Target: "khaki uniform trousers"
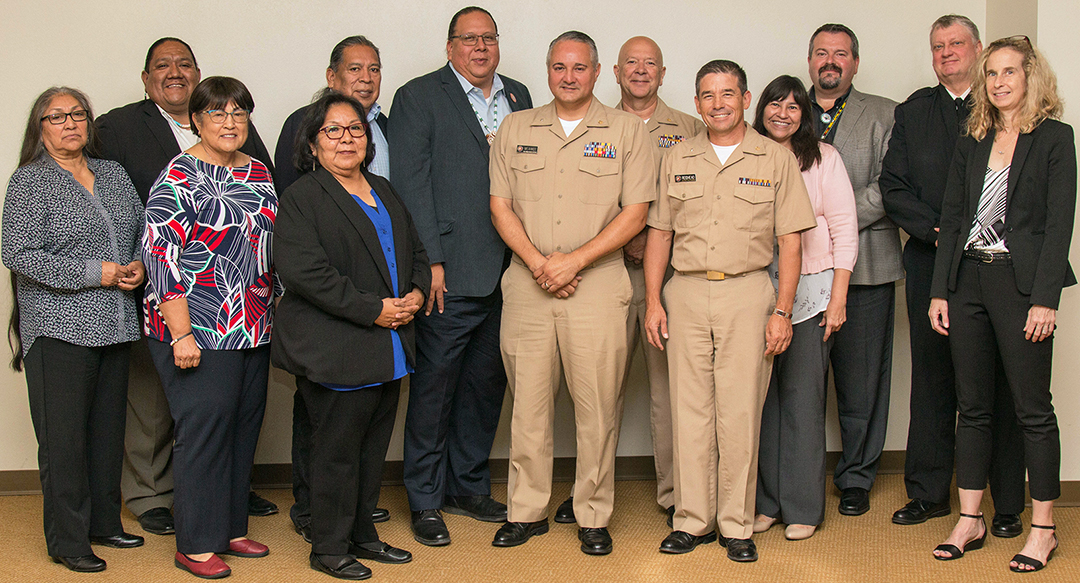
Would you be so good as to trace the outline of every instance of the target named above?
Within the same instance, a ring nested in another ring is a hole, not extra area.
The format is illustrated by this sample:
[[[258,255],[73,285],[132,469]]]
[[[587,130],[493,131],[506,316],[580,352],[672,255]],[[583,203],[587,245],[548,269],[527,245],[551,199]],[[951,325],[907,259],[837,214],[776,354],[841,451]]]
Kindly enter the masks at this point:
[[[656,482],[656,500],[659,506],[666,509],[674,504],[672,465],[672,427],[671,404],[668,382],[668,369],[667,354],[648,343],[645,328],[646,307],[644,275],[642,266],[626,265],[633,289],[633,297],[629,307],[626,330],[629,356],[632,357],[634,349],[640,345],[645,362],[650,400],[650,420]],[[625,378],[618,396],[616,436],[620,433],[624,405],[632,359],[628,357]]]
[[[620,255],[580,273],[583,279],[570,299],[558,299],[536,285],[530,271],[515,258],[501,280],[504,298],[500,343],[513,402],[508,490],[508,519],[512,522],[534,522],[547,518],[552,480],[555,399],[563,371],[574,404],[577,447],[574,508],[578,526],[595,528],[608,526],[613,507],[617,398],[625,373],[627,354],[626,320],[633,289]]]
[[[737,277],[712,282],[676,273],[664,290],[669,332],[668,349],[674,440],[674,490],[675,502],[674,529],[701,536],[718,528],[724,537],[742,539],[751,538],[755,507],[760,420],[772,368],[772,356],[765,357],[765,326],[775,306],[775,291],[765,269]]]

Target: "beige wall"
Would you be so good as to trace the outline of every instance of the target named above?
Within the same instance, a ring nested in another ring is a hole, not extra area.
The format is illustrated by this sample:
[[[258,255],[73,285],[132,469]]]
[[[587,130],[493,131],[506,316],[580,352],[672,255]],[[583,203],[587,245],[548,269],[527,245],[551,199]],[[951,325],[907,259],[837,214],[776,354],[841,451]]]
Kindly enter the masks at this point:
[[[271,150],[283,119],[321,86],[329,50],[337,40],[351,34],[364,33],[381,47],[384,67],[382,106],[389,110],[394,90],[407,80],[444,64],[444,37],[449,18],[464,2],[347,3],[334,0],[311,0],[300,10],[286,0],[201,2],[197,0],[118,0],[108,3],[61,1],[43,5],[8,3],[0,29],[0,65],[5,85],[0,101],[0,177],[13,171],[27,111],[33,98],[50,84],[68,84],[87,91],[99,113],[143,97],[139,77],[147,45],[162,35],[180,36],[194,46],[203,75],[222,74],[236,76],[248,84],[258,102],[254,119]],[[902,101],[915,89],[935,82],[929,64],[927,26],[943,12],[965,13],[982,26],[1003,2],[976,0],[889,2],[819,1],[808,19],[805,2],[782,0],[761,11],[743,4],[698,0],[676,3],[630,0],[619,3],[621,13],[613,16],[610,4],[560,0],[543,1],[505,0],[487,4],[501,25],[502,72],[528,84],[538,104],[549,100],[542,63],[548,41],[570,27],[583,30],[598,41],[603,72],[596,94],[608,104],[617,101],[619,93],[609,70],[623,39],[636,34],[649,34],[664,47],[668,76],[661,94],[671,105],[692,112],[692,78],[698,66],[712,58],[731,58],[746,67],[752,94],[778,74],[791,73],[806,78],[806,43],[813,28],[825,21],[848,23],[860,35],[862,62],[856,84],[860,89]],[[1068,461],[1080,444],[1080,436],[1072,422],[1080,411],[1080,400],[1068,393],[1080,378],[1067,357],[1080,342],[1080,298],[1070,289],[1063,299],[1055,384],[1063,433],[1064,479],[1080,479],[1080,466]],[[4,368],[0,375],[0,470],[35,468],[36,447],[28,412],[23,378]],[[1076,75],[1069,79],[1066,56],[1078,54],[1076,41],[1064,25],[1080,16],[1080,9],[1073,0],[1042,1],[1038,6],[1045,47],[1062,78],[1062,87],[1080,102]],[[290,375],[274,370],[258,462],[288,462],[292,387]],[[887,449],[905,448],[909,370],[906,317],[901,299],[897,308],[892,407]],[[619,455],[651,455],[643,366],[635,362]],[[557,455],[573,455],[572,413],[563,397],[557,427]],[[507,456],[506,414],[492,455]],[[835,406],[830,396],[830,449],[838,448]],[[389,458],[399,459],[403,406]],[[0,288],[0,313],[8,313],[10,291]]]

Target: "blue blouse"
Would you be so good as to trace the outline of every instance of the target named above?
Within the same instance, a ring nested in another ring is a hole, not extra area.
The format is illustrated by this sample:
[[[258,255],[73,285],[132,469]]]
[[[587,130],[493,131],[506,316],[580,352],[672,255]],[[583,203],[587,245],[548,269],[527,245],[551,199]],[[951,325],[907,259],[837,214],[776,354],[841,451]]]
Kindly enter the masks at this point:
[[[372,188],[370,192],[375,202],[375,208],[369,205],[356,195],[351,195],[371,221],[377,233],[391,279],[393,289],[398,289],[398,275],[396,265],[396,257],[392,223],[385,206]],[[392,340],[394,364],[394,376],[386,382],[400,379],[413,371],[412,367],[408,365],[399,332],[395,330],[390,330]],[[348,391],[377,386],[384,383],[376,383],[359,386],[353,386],[322,383],[326,388],[341,391]]]

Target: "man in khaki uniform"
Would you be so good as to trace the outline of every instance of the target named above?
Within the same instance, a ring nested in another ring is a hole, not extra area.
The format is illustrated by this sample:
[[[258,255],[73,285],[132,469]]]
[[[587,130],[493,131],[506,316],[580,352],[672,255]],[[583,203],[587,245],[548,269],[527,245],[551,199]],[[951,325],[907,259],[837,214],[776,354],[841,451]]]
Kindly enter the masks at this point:
[[[800,232],[817,224],[794,154],[752,130],[742,117],[751,100],[743,68],[730,61],[711,61],[697,73],[695,103],[709,131],[675,146],[665,157],[660,172],[660,194],[648,217],[649,231],[644,261],[647,292],[646,335],[660,349],[667,338],[674,434],[675,530],[661,543],[661,553],[684,553],[716,538],[717,525],[730,560],[755,561],[758,555],[751,537],[755,509],[757,454],[760,419],[775,354],[783,353],[791,339],[791,312],[801,265]],[[774,236],[779,246],[779,294],[775,291],[765,270],[774,258]],[[669,258],[676,272],[664,289],[664,304],[659,294]]]
[[[612,513],[616,440],[616,402],[627,359],[626,319],[632,291],[620,248],[644,227],[648,205],[656,196],[656,170],[643,125],[637,117],[604,106],[591,94],[600,70],[595,43],[587,35],[574,31],[559,36],[550,44],[547,61],[548,82],[555,99],[549,105],[508,115],[496,136],[490,158],[492,220],[501,237],[514,252],[514,259],[502,280],[504,299],[500,344],[513,398],[508,496],[509,520],[495,535],[493,546],[516,546],[548,530],[547,513],[552,478],[554,401],[562,367],[575,405],[577,454],[574,508],[583,552],[590,554],[609,554],[613,546],[607,528]]]

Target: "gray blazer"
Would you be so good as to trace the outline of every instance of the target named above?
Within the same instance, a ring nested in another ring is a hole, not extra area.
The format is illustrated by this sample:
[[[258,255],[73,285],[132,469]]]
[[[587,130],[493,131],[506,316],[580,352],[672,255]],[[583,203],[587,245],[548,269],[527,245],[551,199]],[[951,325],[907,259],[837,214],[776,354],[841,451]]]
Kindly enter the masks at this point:
[[[494,291],[502,274],[506,247],[493,225],[490,216],[490,183],[488,171],[489,144],[458,80],[447,63],[445,67],[410,81],[397,91],[390,114],[387,134],[391,161],[391,181],[413,217],[430,262],[443,264],[448,294],[454,296],[485,297]],[[511,110],[516,111],[533,107],[525,85],[501,75]]]
[[[897,225],[887,218],[878,181],[894,121],[896,102],[880,96],[864,94],[852,87],[845,108],[839,121],[833,144],[839,151],[855,194],[859,232],[858,258],[851,277],[851,285],[877,285],[895,281],[904,278],[901,254],[901,244]]]

